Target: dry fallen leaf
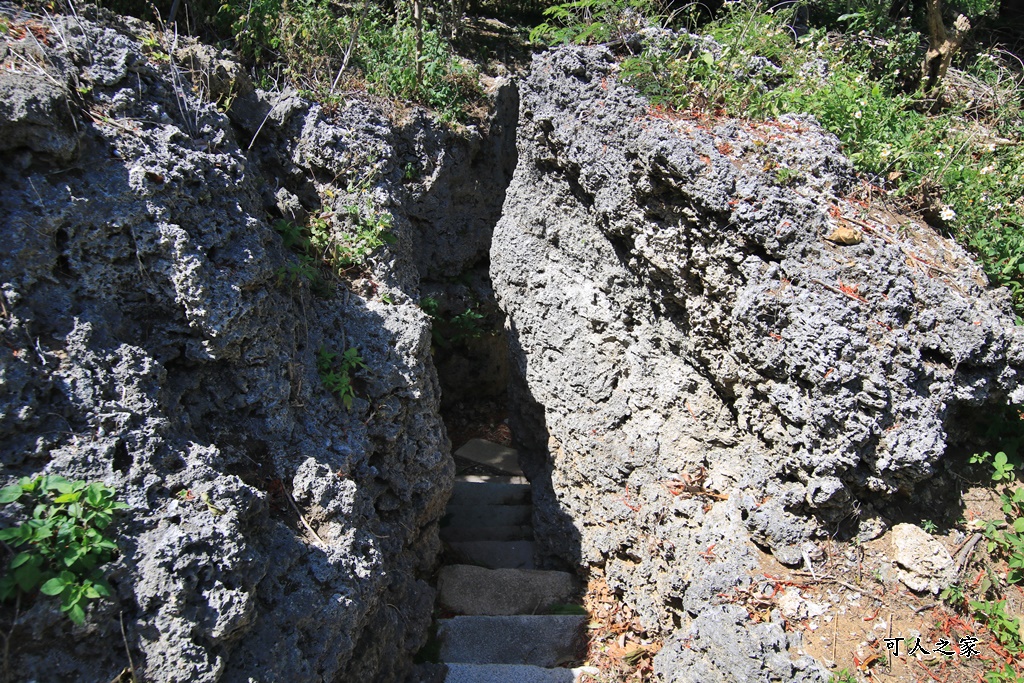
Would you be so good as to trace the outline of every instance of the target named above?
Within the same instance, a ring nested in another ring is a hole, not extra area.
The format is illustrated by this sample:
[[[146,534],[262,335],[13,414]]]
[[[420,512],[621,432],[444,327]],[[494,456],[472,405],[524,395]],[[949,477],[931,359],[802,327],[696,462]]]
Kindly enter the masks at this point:
[[[825,239],[837,244],[844,245],[853,245],[861,243],[863,238],[860,231],[847,227],[838,227],[829,235]]]

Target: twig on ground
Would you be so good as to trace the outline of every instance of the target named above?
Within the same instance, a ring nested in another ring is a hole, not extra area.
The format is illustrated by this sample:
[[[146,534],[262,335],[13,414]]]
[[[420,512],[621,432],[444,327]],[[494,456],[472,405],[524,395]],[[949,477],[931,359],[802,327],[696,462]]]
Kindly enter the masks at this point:
[[[974,549],[984,536],[980,533],[974,533],[958,553],[954,561],[958,577],[966,568]]]
[[[797,571],[793,573],[805,576],[811,576],[817,581],[828,581],[842,586],[865,597],[880,600],[879,596],[855,585],[841,579],[828,575],[824,575],[816,576],[809,572]]]
[[[123,610],[119,614],[120,629],[129,664],[130,674],[132,683],[136,683],[137,679],[136,674],[136,670],[130,649],[123,620]]]
[[[321,545],[326,546],[326,543],[311,526],[305,518],[295,502],[290,492],[285,487],[281,487],[284,493],[286,498],[304,526],[316,539]]]

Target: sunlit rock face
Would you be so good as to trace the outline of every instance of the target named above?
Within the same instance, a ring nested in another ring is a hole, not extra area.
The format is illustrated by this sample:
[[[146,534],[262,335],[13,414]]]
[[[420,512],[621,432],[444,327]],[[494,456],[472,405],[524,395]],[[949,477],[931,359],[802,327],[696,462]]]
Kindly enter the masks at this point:
[[[856,180],[835,139],[809,118],[795,117],[764,123],[704,118],[660,111],[618,81],[613,55],[596,49],[560,49],[537,56],[520,89],[519,161],[491,247],[492,282],[508,321],[516,385],[517,433],[526,442],[527,472],[535,482],[536,525],[550,561],[598,568],[649,628],[669,636],[657,665],[668,680],[796,680],[821,676],[813,664],[786,655],[787,640],[779,623],[749,627],[729,608],[714,606],[722,593],[749,582],[761,545],[786,564],[800,563],[824,527],[904,495],[933,476],[946,451],[955,410],[1021,400],[1022,337],[1004,292],[988,290],[984,276],[961,249],[910,219],[888,215],[856,199]]]

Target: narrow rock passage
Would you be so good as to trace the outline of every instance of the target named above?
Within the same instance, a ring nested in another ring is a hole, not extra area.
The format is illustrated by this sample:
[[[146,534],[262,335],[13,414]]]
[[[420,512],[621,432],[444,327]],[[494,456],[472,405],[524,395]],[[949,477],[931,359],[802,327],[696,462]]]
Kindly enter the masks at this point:
[[[458,563],[443,565],[438,578],[438,606],[443,614],[456,616],[439,620],[440,660],[448,666],[446,683],[573,683],[590,669],[564,667],[582,657],[587,616],[579,614],[552,614],[578,598],[577,580],[571,573],[534,569],[531,488],[522,475],[516,450],[474,438],[456,452],[457,456],[503,474],[486,475],[470,474],[457,476],[453,494],[442,522],[441,537]]]

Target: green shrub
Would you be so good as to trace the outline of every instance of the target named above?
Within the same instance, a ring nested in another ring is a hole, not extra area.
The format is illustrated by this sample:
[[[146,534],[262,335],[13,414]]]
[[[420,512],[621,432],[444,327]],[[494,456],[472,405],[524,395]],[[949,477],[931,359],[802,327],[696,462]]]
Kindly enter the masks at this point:
[[[73,623],[84,623],[84,605],[88,600],[111,596],[111,590],[100,567],[113,558],[117,550],[116,544],[102,534],[111,523],[117,510],[127,508],[126,504],[116,501],[114,491],[101,483],[86,483],[52,475],[21,479],[17,484],[0,489],[0,504],[19,502],[30,512],[30,518],[17,526],[0,530],[0,539],[12,547],[15,553],[8,563],[6,574],[0,580],[0,599],[7,600],[38,591],[44,595],[60,597],[62,610]]]
[[[452,121],[464,119],[470,105],[480,99],[482,94],[475,69],[461,62],[450,46],[435,29],[424,23],[422,35],[422,51],[420,59],[422,79],[417,79],[415,32],[412,25],[405,21],[394,22],[375,6],[370,10],[362,31],[357,58],[369,91],[379,95],[409,100],[435,109],[443,120]]]
[[[654,0],[573,0],[544,9],[545,21],[533,29],[530,34],[530,42],[544,42],[550,44],[594,44],[622,38],[656,21],[656,8]]]

